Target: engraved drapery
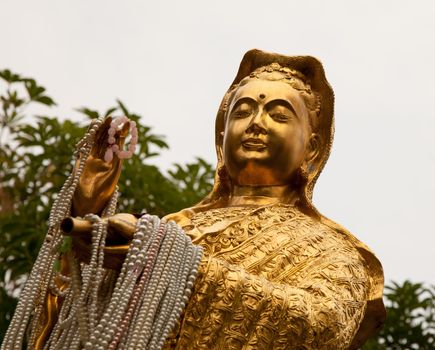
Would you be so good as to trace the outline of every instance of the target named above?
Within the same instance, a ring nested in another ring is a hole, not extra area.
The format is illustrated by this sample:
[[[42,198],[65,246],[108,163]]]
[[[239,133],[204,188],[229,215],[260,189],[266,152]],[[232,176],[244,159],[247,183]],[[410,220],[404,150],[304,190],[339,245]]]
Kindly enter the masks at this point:
[[[202,245],[205,250],[194,292],[186,309],[181,324],[166,344],[166,348],[188,349],[348,349],[365,314],[371,281],[365,260],[346,237],[326,225],[304,214],[292,206],[281,204],[256,208],[220,208],[197,213],[190,219],[180,223],[196,244]]]

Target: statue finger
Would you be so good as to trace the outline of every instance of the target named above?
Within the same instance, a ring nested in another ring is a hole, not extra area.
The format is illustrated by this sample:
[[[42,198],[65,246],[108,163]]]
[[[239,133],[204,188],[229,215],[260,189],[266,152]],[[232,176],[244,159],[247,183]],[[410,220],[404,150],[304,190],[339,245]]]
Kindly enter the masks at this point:
[[[123,126],[119,132],[119,137],[123,137],[123,138],[127,137],[128,134],[130,129],[130,121],[128,121],[124,123]]]
[[[133,236],[136,229],[137,218],[133,214],[129,214],[120,213],[115,215],[108,218],[108,225],[109,233],[112,231],[117,233],[123,240],[129,241],[133,239]]]
[[[119,150],[123,150],[122,149],[124,145],[130,129],[130,122],[128,121],[123,124],[121,129],[116,131],[115,138],[116,139],[115,143],[118,147]]]
[[[109,131],[111,125],[112,119],[111,117],[107,117],[104,121],[103,123],[98,130],[95,136],[95,141],[93,146],[91,150],[91,155],[96,158],[103,159],[104,157],[105,152],[109,144],[108,141],[108,129]]]
[[[127,157],[119,156],[126,153],[123,149],[126,138],[130,129],[131,122],[125,117],[121,117],[117,123],[117,120],[113,123],[108,131],[108,142],[104,157],[105,161],[111,163],[115,168],[121,164],[120,160]]]

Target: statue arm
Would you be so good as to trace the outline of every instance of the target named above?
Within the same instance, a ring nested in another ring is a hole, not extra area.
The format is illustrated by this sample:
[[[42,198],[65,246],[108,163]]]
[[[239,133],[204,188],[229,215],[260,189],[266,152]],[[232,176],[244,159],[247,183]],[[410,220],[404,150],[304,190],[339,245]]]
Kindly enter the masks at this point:
[[[89,213],[101,214],[107,205],[115,191],[121,171],[122,161],[118,157],[114,157],[113,161],[108,163],[104,161],[104,153],[108,147],[107,138],[107,133],[112,119],[108,116],[95,134],[95,143],[91,150],[91,153],[87,159],[72,199],[71,216],[84,216]],[[62,299],[50,291],[47,294],[43,317],[40,326],[40,331],[36,337],[35,350],[42,349],[58,317],[59,307],[59,301]],[[76,255],[81,256],[86,255],[90,245],[84,241],[79,237],[73,237],[73,245],[76,251]],[[129,123],[125,123],[123,128],[116,135],[116,142],[120,148],[123,146],[128,132]],[[65,254],[61,256],[61,273],[66,276],[70,276],[69,265]],[[66,288],[67,283],[59,278],[55,278],[55,283],[60,290]],[[120,259],[117,254],[113,254],[115,258],[113,259],[117,264]],[[73,172],[78,171],[79,161],[77,161],[74,168]],[[88,130],[89,132],[93,125],[92,123]]]
[[[226,349],[230,348],[269,349],[348,349],[364,315],[366,304],[367,277],[362,261],[336,261],[331,268],[324,270],[297,284],[280,281],[271,281],[262,276],[249,273],[241,267],[230,264],[223,260],[209,257],[203,259],[194,292],[186,310],[178,340],[178,349],[187,348],[187,344],[194,344],[196,348]],[[348,277],[348,273],[353,273],[352,277]]]

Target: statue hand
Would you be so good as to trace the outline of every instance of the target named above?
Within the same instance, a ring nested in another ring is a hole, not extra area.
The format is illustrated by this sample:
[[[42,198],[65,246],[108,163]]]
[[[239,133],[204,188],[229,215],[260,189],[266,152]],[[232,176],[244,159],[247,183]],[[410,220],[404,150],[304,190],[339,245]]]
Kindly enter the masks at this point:
[[[105,162],[104,155],[108,147],[108,132],[112,119],[108,116],[97,132],[94,145],[91,150],[90,155],[86,161],[84,169],[73,197],[72,206],[72,215],[77,216],[83,216],[90,213],[99,215],[107,204],[114,192],[121,172],[122,161],[115,154],[111,162]],[[116,144],[122,149],[129,129],[129,123],[125,123],[122,129],[115,134]],[[78,165],[77,161],[74,171],[76,171]]]
[[[135,231],[138,219],[132,214],[121,213],[102,219],[107,221],[108,230],[104,252],[104,267],[112,269],[120,270],[125,258],[131,240]],[[90,262],[91,252],[91,237],[90,233],[92,229],[92,223],[86,220],[73,218],[70,217],[64,220],[61,225],[64,235],[73,236],[73,249],[77,258],[86,263]]]

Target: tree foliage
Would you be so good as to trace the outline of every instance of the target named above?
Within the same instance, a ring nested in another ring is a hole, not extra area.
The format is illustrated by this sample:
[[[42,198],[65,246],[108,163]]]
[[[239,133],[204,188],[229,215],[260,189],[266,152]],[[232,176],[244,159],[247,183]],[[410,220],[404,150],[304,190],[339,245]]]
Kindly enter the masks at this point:
[[[54,199],[73,167],[72,154],[76,143],[83,135],[90,120],[101,116],[97,111],[87,108],[79,109],[85,120],[81,123],[45,116],[27,118],[25,107],[37,104],[50,107],[55,104],[53,99],[45,94],[45,88],[39,85],[32,79],[22,77],[4,69],[0,74],[0,79],[6,88],[1,94],[0,128],[0,232],[1,236],[0,251],[0,343],[13,312],[18,294],[34,261],[46,231],[49,212]],[[154,134],[151,128],[142,124],[139,115],[130,112],[121,101],[117,101],[116,105],[101,115],[124,115],[137,122],[139,137],[137,149],[135,156],[123,164],[123,170],[119,183],[120,192],[119,211],[138,213],[144,211],[161,216],[190,206],[210,192],[214,171],[211,165],[199,158],[194,162],[182,165],[174,164],[174,170],[163,172],[149,162],[150,158],[159,156],[160,152],[169,147],[162,136]]]
[[[370,339],[363,348],[365,350],[380,350],[389,349],[393,350],[428,349],[435,349],[435,286],[427,287],[420,283],[413,283],[406,281],[402,284],[393,282],[386,286],[385,291],[385,297],[387,309],[387,319],[384,327],[376,338]]]

